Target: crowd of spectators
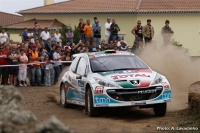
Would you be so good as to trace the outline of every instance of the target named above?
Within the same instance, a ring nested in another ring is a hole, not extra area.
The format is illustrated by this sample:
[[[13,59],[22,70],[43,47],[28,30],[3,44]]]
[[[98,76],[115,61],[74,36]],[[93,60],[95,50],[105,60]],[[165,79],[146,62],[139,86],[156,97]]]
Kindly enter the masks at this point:
[[[78,27],[79,37],[80,41],[76,44],[74,42],[74,35],[72,29],[68,28],[65,37],[62,36],[58,29],[51,33],[50,32],[47,26],[42,28],[36,21],[34,24],[33,28],[31,29],[24,28],[22,35],[22,41],[21,45],[13,44],[13,40],[9,39],[3,28],[2,32],[0,34],[0,70],[1,84],[8,85],[27,86],[26,78],[28,77],[31,86],[49,86],[53,85],[57,83],[61,72],[64,65],[61,61],[72,61],[72,55],[78,53],[103,51],[112,49],[113,50],[128,51],[128,46],[123,37],[118,35],[120,28],[114,19],[107,18],[107,21],[104,26],[105,30],[105,40],[101,38],[101,27],[100,23],[96,17],[94,17],[94,22],[91,24],[90,20],[86,20],[85,24],[82,18],[79,21]],[[135,35],[135,40],[133,46],[133,51],[141,49],[143,47],[151,41],[154,35],[154,29],[151,25],[151,20],[147,20],[147,24],[143,28],[141,25],[141,21],[139,20],[136,25],[131,32]],[[168,36],[173,32],[169,26],[169,22],[167,19],[166,25],[162,30],[162,35]],[[63,38],[66,38],[66,44],[62,42]],[[143,37],[145,41],[145,45],[142,46],[143,42]],[[164,41],[168,43],[169,37]]]

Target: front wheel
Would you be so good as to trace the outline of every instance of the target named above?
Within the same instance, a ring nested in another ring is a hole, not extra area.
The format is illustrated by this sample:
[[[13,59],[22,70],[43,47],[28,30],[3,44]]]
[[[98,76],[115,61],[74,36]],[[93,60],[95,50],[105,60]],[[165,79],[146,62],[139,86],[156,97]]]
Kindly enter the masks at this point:
[[[99,108],[95,107],[93,107],[93,97],[91,89],[88,89],[87,94],[87,105],[88,115],[91,117],[96,117],[100,115]]]
[[[158,103],[160,104],[155,104],[153,108],[154,110],[155,115],[158,116],[165,116],[167,108],[167,103]]]
[[[65,89],[65,85],[63,84],[61,85],[60,94],[60,103],[62,107],[66,108],[70,106],[67,102],[66,93]]]

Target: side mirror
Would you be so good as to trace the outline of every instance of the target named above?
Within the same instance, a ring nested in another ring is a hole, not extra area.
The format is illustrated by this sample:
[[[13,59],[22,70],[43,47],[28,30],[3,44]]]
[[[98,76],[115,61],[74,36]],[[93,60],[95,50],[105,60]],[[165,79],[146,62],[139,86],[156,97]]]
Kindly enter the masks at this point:
[[[82,79],[82,76],[76,76],[76,79]]]

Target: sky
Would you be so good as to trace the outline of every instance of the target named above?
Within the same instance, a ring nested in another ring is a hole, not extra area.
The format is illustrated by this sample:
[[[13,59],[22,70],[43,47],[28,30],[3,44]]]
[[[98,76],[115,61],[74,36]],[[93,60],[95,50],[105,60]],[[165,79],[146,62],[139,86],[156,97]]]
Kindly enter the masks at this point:
[[[41,6],[45,5],[44,4],[44,0],[0,0],[0,11],[9,13],[14,14],[20,15],[15,12],[17,12],[21,10],[23,10],[36,7]],[[55,3],[60,2],[66,1],[68,0],[54,0]]]

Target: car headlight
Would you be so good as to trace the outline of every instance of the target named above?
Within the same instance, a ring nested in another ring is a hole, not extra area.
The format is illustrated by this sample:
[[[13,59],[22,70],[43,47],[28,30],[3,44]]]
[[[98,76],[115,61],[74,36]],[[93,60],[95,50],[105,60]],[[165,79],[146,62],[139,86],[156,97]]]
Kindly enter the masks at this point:
[[[162,82],[162,78],[160,74],[157,74],[152,84],[153,85],[158,84]]]
[[[100,85],[107,87],[121,87],[117,85],[109,82],[96,77],[94,77],[95,81]]]

